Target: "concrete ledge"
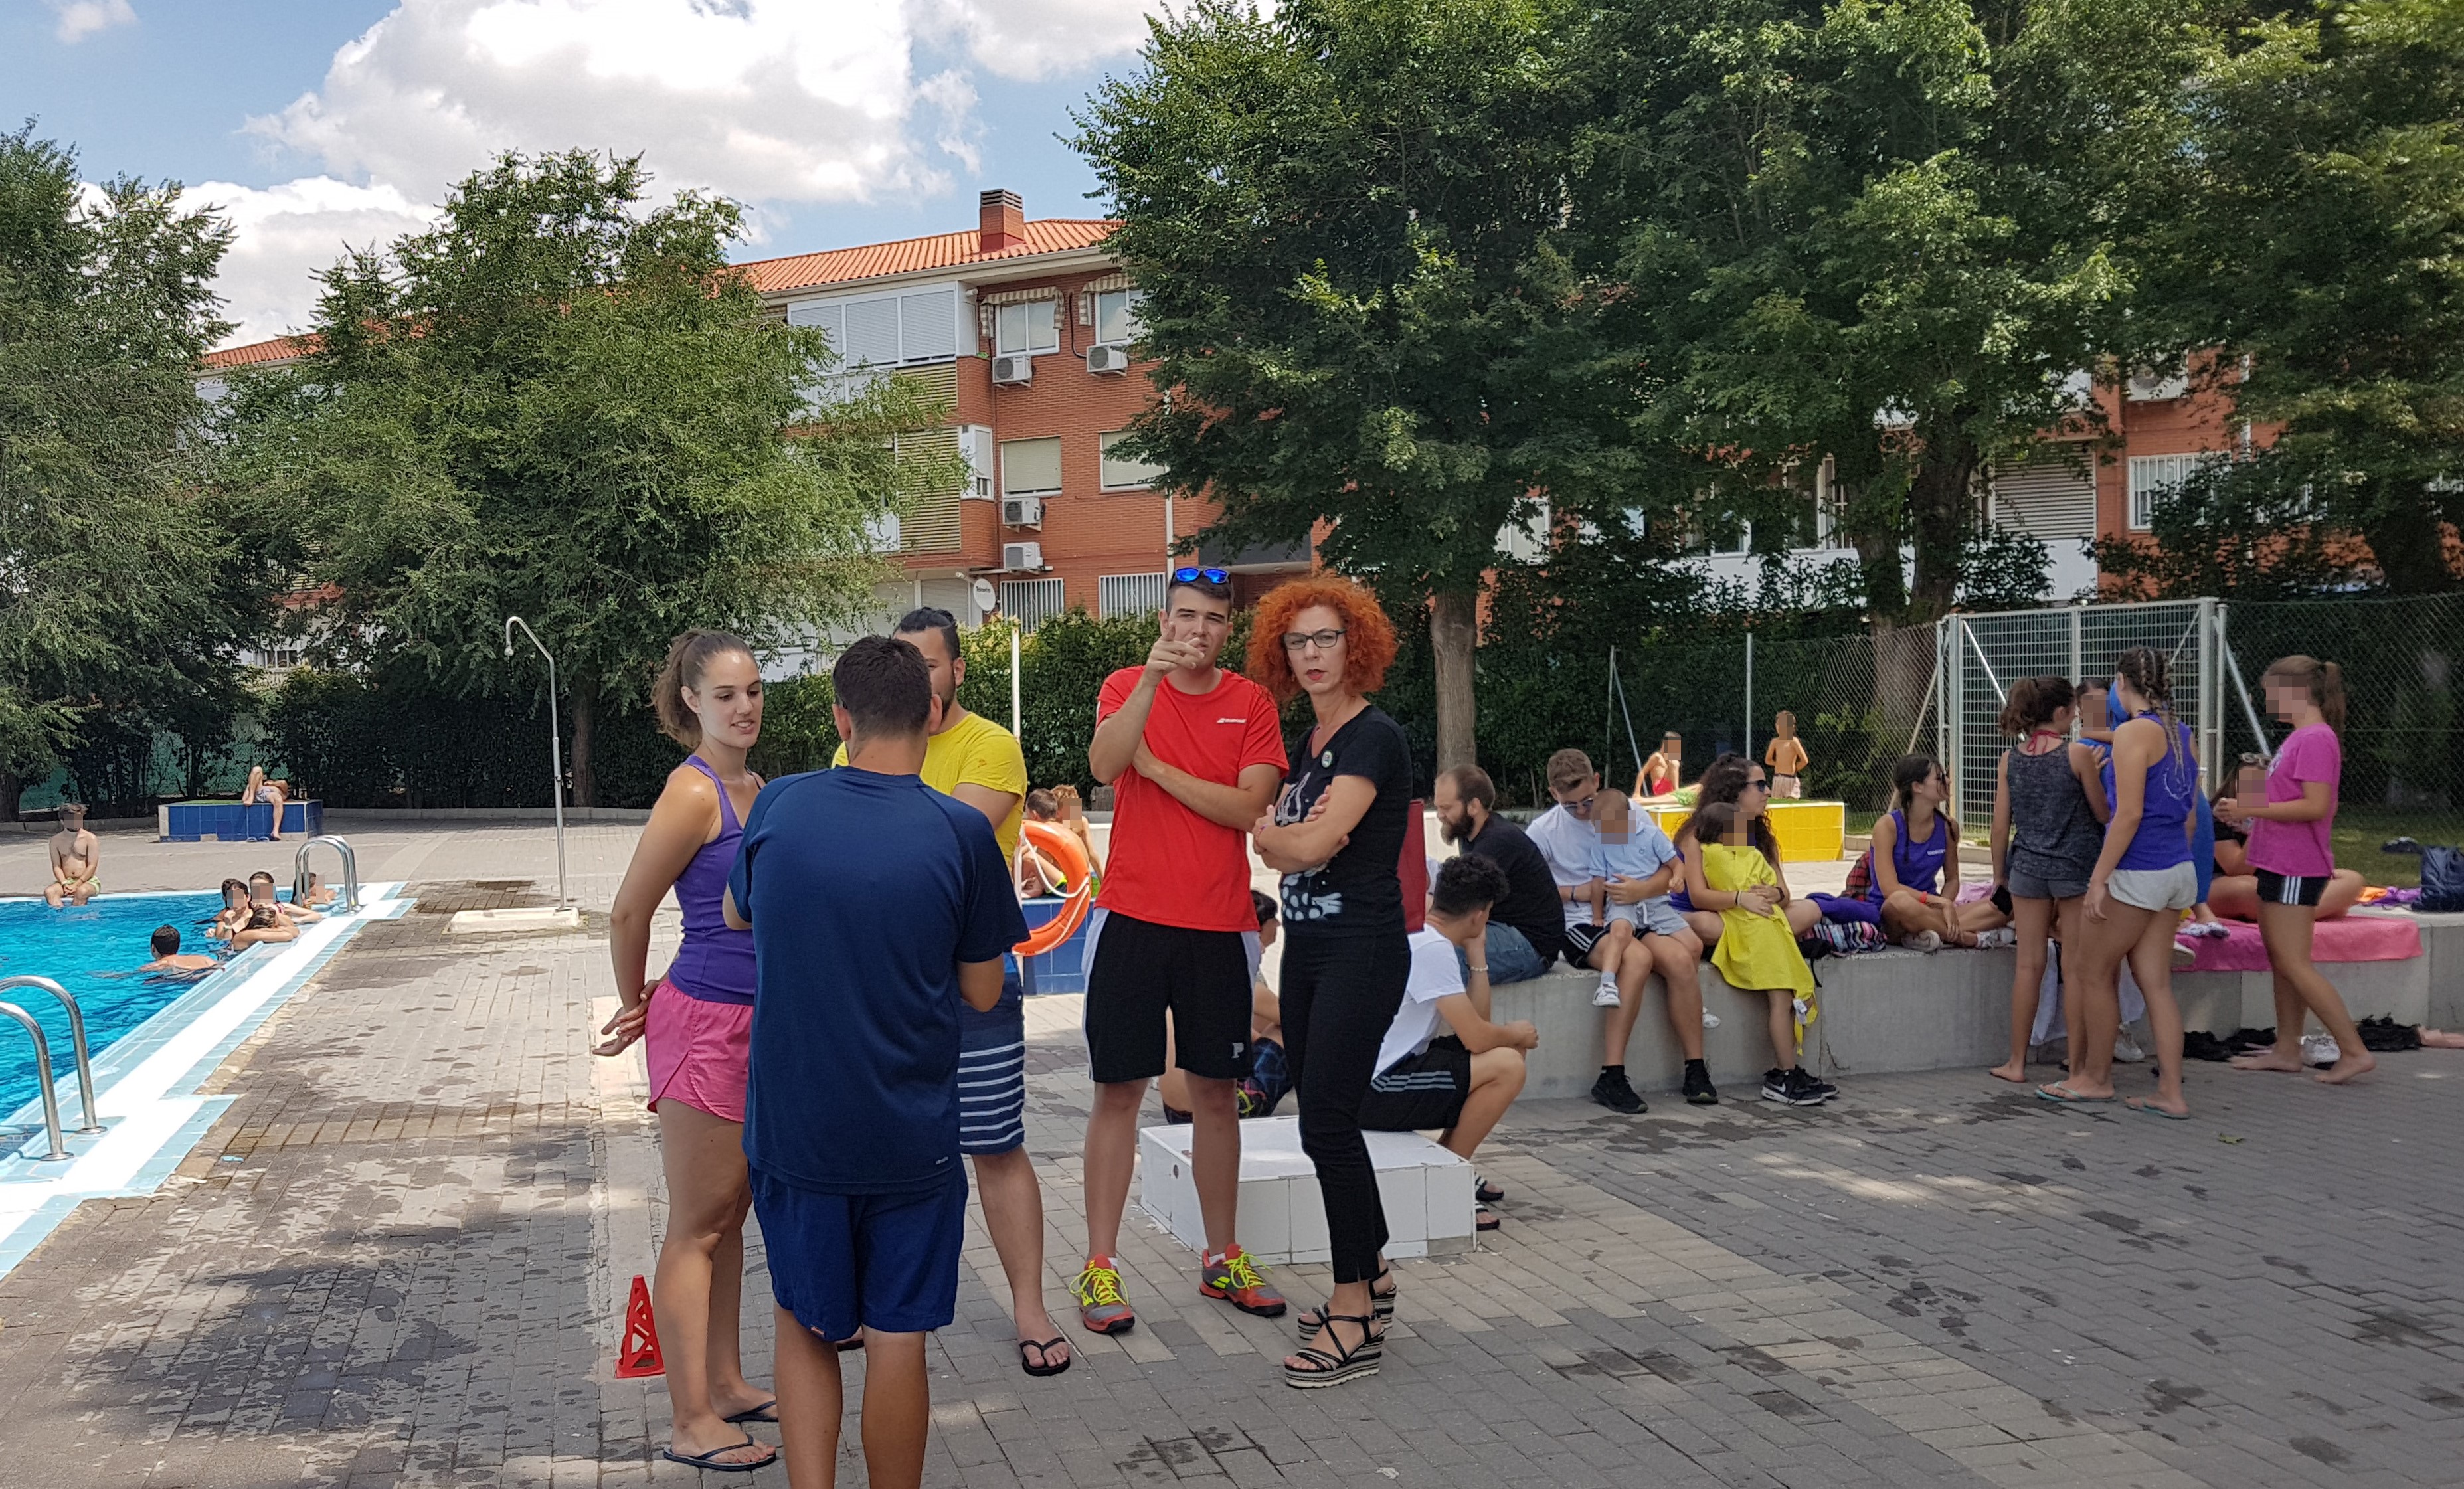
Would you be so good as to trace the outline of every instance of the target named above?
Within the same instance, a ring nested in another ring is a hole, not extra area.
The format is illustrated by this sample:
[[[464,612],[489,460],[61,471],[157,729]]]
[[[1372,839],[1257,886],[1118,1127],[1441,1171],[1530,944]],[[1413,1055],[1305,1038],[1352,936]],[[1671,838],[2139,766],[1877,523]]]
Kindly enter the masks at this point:
[[[1474,1248],[1475,1175],[1470,1164],[1417,1132],[1365,1132],[1391,1237],[1384,1250],[1391,1259],[1412,1259],[1458,1255]],[[1242,1161],[1237,1202],[1243,1246],[1262,1262],[1324,1262],[1331,1255],[1327,1221],[1313,1166],[1300,1148],[1297,1117],[1261,1119],[1241,1123]],[[1205,1237],[1190,1157],[1193,1128],[1168,1125],[1141,1129],[1138,1206],[1192,1251],[1202,1250]]]
[[[1809,1032],[1805,1063],[1850,1076],[1996,1065],[2007,1054],[2014,951],[1945,951],[1933,954],[1893,950],[1817,961],[1821,1018]],[[1602,1012],[1590,1004],[1596,974],[1566,970],[1494,990],[1493,1014],[1497,1020],[1530,1019],[1540,1032],[1540,1047],[1529,1056],[1525,1095],[1541,1099],[1587,1096],[1604,1057]],[[2426,954],[2409,960],[2321,964],[2357,1018],[2385,1015],[2402,1023],[2455,1027],[2464,1017],[2464,915],[2417,915]],[[1755,1084],[1771,1062],[1767,995],[1739,993],[1706,963],[1699,972],[1705,1009],[1722,1019],[1720,1028],[1705,1031],[1705,1059],[1723,1093]],[[2272,974],[2259,972],[2174,974],[2173,984],[2189,1029],[2219,1034],[2274,1023]],[[1627,1053],[1628,1077],[1639,1090],[1675,1090],[1682,1081],[1683,1054],[1667,1023],[1662,988],[1652,980]]]

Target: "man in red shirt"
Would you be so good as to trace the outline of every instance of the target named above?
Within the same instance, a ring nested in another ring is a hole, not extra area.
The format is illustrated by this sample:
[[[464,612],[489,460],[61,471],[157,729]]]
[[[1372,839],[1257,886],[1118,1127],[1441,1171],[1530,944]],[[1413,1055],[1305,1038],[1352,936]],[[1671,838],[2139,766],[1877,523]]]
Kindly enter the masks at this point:
[[[1275,704],[1263,687],[1216,666],[1231,625],[1229,576],[1216,568],[1181,568],[1173,574],[1156,641],[1144,666],[1112,672],[1101,690],[1089,763],[1094,778],[1116,786],[1108,864],[1091,928],[1085,1025],[1095,1089],[1083,1159],[1089,1259],[1074,1287],[1085,1328],[1107,1335],[1129,1330],[1136,1318],[1121,1292],[1115,1247],[1134,1164],[1138,1116],[1149,1081],[1164,1073],[1166,1013],[1173,1018],[1175,1063],[1187,1075],[1194,1120],[1192,1159],[1205,1232],[1200,1292],[1260,1316],[1281,1316],[1286,1303],[1234,1239],[1241,1145],[1235,1082],[1250,1072],[1251,982],[1257,945],[1246,829],[1269,808],[1288,760]]]

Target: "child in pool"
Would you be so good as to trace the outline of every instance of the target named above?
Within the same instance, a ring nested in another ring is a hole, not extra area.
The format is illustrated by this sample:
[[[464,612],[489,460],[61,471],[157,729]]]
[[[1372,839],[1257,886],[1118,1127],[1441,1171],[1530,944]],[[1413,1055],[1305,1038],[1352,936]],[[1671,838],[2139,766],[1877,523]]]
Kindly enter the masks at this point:
[[[1764,1075],[1763,1099],[1789,1106],[1817,1106],[1837,1095],[1837,1087],[1814,1077],[1798,1065],[1803,1028],[1818,1016],[1814,979],[1779,905],[1775,846],[1764,817],[1748,818],[1731,803],[1712,803],[1698,809],[1687,827],[1700,846],[1704,876],[1714,902],[1724,896],[1728,903],[1697,906],[1720,911],[1724,931],[1712,952],[1711,962],[1734,989],[1767,994],[1775,1065]]]

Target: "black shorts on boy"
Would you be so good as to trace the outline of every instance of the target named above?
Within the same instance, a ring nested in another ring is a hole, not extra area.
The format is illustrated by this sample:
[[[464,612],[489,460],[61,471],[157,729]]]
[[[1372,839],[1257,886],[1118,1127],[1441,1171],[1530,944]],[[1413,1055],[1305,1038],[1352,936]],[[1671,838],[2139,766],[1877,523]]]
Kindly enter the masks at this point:
[[[1194,1078],[1235,1081],[1251,1074],[1252,951],[1256,932],[1196,930],[1156,924],[1100,909],[1089,933],[1092,943],[1083,1017],[1092,1081],[1103,1084],[1159,1077],[1165,1072],[1165,1012],[1172,1013],[1174,1062]]]

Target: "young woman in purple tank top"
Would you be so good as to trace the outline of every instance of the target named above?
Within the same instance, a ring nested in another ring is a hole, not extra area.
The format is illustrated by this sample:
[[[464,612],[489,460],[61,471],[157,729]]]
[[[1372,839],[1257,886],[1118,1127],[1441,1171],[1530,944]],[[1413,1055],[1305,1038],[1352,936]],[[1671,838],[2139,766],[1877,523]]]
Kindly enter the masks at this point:
[[[2144,995],[2159,1069],[2156,1096],[2128,1099],[2132,1109],[2180,1121],[2189,1115],[2182,1085],[2183,1019],[2170,987],[2174,933],[2198,896],[2191,849],[2198,768],[2171,713],[2167,657],[2148,647],[2125,650],[2117,661],[2112,689],[2128,716],[2113,733],[2112,751],[2113,808],[2084,897],[2079,1020],[2070,1032],[2071,1075],[2038,1089],[2039,1096],[2057,1103],[2110,1103],[2117,1099],[2111,1081],[2113,1044],[2120,1028],[2119,970],[2125,957]]]
[[[773,1397],[745,1380],[738,1347],[744,1221],[751,1198],[741,1137],[754,987],[753,936],[724,925],[720,903],[746,816],[762,784],[745,761],[759,734],[762,707],[759,669],[745,642],[725,633],[694,630],[675,639],[652,694],[661,729],[695,753],[671,774],[641,836],[610,913],[611,953],[621,1005],[596,1052],[612,1056],[644,1040],[651,1106],[658,1120],[670,1212],[651,1293],[672,1406],[671,1459],[731,1472],[759,1467],[776,1457],[775,1450],[752,1440],[738,1423],[776,1420]],[[647,975],[651,918],[671,889],[683,913],[683,944],[655,986]]]

